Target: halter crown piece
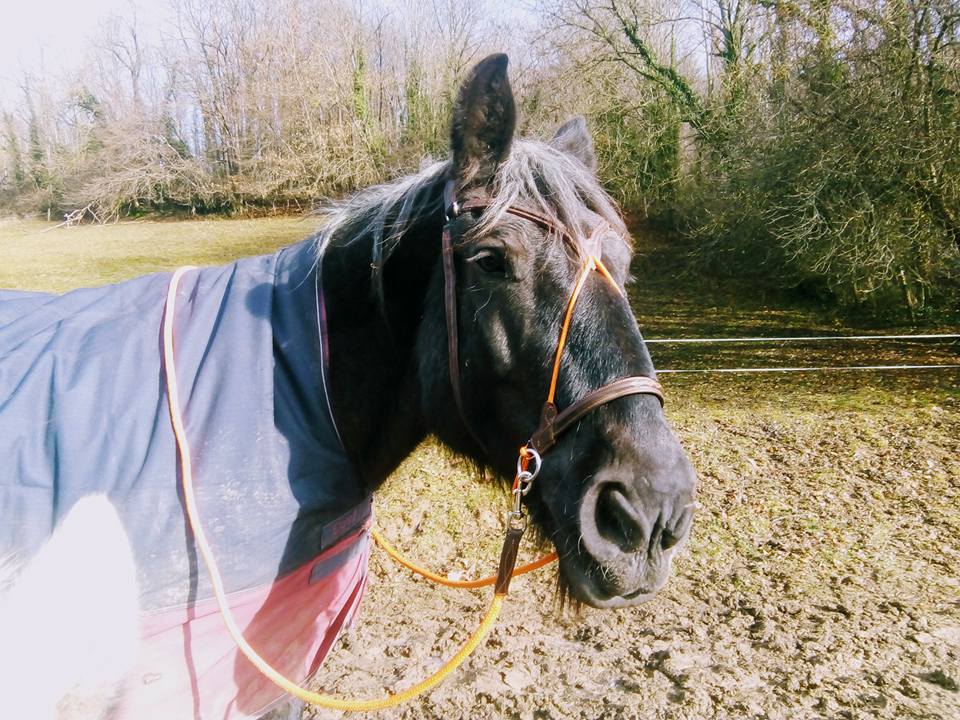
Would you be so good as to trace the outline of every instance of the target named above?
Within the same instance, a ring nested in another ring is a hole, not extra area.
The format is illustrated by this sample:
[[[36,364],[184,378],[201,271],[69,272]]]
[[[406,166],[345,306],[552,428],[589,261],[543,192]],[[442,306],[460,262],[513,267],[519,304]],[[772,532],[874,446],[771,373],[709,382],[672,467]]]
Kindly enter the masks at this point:
[[[513,503],[507,535],[502,552],[496,592],[506,594],[524,525],[521,498],[528,493],[541,467],[541,456],[555,445],[558,437],[588,413],[613,400],[630,395],[645,394],[655,396],[663,407],[664,400],[663,388],[655,379],[641,375],[624,377],[601,386],[562,410],[557,409],[555,397],[561,362],[575,306],[587,279],[596,270],[621,297],[626,297],[601,260],[600,235],[609,226],[601,220],[587,238],[576,237],[571,229],[536,211],[516,205],[506,207],[506,212],[516,217],[530,221],[564,238],[577,247],[586,247],[592,252],[586,256],[568,302],[556,350],[548,394],[541,411],[539,424],[525,444],[520,448],[516,475],[513,485]],[[464,211],[487,209],[491,204],[490,199],[472,198],[461,204],[457,200],[453,180],[448,180],[444,189],[445,222],[442,235],[442,262],[445,282],[444,293],[447,331],[449,372],[456,407],[465,427],[481,449],[485,451],[485,445],[465,412],[461,388],[454,256],[450,228],[451,221]]]

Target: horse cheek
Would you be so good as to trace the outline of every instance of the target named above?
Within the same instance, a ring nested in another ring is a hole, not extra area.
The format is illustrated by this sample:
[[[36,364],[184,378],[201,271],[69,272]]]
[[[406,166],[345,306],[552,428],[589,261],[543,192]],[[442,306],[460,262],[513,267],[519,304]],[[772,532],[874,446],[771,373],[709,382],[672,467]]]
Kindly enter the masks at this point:
[[[508,376],[515,363],[515,354],[513,349],[507,324],[501,316],[495,313],[491,313],[483,319],[482,324],[478,326],[483,328],[482,335],[485,348],[490,360],[490,371],[494,377],[501,378]]]

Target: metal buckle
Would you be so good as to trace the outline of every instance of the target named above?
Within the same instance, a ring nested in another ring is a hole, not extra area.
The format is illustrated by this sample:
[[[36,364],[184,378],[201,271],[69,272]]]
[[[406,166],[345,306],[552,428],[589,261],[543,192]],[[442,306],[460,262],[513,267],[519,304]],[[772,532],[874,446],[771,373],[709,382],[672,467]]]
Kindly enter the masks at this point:
[[[460,212],[460,207],[458,202],[455,199],[445,210],[445,219],[448,223],[452,219],[453,219],[459,216]]]
[[[513,500],[511,514],[516,515],[523,515],[521,499],[524,494],[525,485],[518,483],[516,487],[512,490]],[[529,489],[529,484],[527,484],[525,488]]]
[[[512,511],[507,513],[507,527],[511,529],[525,530],[527,525],[527,516],[521,511]]]
[[[526,496],[530,491],[535,476],[531,473],[527,471],[521,471],[517,477],[517,490],[522,496]]]
[[[507,517],[508,526],[517,529],[525,529],[527,520],[522,507],[522,498],[530,492],[534,480],[540,472],[542,461],[540,455],[532,445],[528,444],[521,449],[517,464],[517,470],[515,486],[512,491],[513,499],[512,508]],[[524,460],[528,460],[528,468],[524,470]]]
[[[522,473],[526,473],[530,475],[530,482],[538,475],[541,468],[542,461],[539,452],[529,443],[521,449],[517,464],[517,476],[519,477]],[[533,470],[523,468],[523,459],[529,459],[533,465]]]
[[[452,180],[448,180],[445,184],[443,192],[445,222],[449,223],[451,219],[458,217],[460,213],[460,206],[456,198],[454,184]]]

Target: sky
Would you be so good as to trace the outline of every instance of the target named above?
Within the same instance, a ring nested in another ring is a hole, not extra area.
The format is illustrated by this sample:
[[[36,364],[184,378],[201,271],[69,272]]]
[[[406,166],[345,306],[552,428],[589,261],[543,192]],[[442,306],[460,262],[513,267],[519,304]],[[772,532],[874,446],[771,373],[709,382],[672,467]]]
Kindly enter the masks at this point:
[[[21,82],[25,72],[59,79],[81,66],[105,19],[111,15],[136,16],[138,29],[146,46],[159,36],[164,19],[170,11],[171,3],[167,0],[15,0],[6,6],[0,28],[0,108],[12,109],[22,102]],[[529,18],[529,12],[523,9],[526,3],[512,0],[488,0],[486,6],[494,8],[502,4],[504,8],[500,18],[511,17],[521,24]],[[386,6],[393,2],[410,2],[410,0],[380,0]]]
[[[36,73],[53,72],[58,75],[82,64],[85,53],[104,18],[112,14],[128,14],[135,11],[143,26],[159,24],[157,7],[166,3],[146,0],[16,0],[6,5],[0,27],[0,105],[9,107],[19,96],[19,81],[25,70]]]
[[[22,100],[21,82],[25,72],[60,78],[81,65],[105,18],[111,15],[136,16],[138,29],[145,45],[159,35],[164,19],[170,11],[171,3],[166,0],[14,0],[5,7],[0,29],[0,109],[16,107]],[[529,14],[511,0],[489,0],[489,5],[495,7],[502,2],[506,9],[505,16],[524,18]],[[380,0],[387,7],[393,2],[407,2],[411,0]]]

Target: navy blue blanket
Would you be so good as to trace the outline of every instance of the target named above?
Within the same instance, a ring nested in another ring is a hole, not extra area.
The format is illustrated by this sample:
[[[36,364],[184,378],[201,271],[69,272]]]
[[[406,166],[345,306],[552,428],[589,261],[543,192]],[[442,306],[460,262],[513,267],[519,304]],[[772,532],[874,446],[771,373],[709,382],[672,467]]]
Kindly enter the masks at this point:
[[[316,256],[313,242],[306,241],[274,254],[188,272],[180,283],[174,328],[179,386],[194,459],[198,503],[229,592],[262,585],[298,567],[364,520],[370,503],[359,491],[330,415],[325,388]],[[161,325],[169,275],[163,272],[107,287],[79,290],[62,295],[0,291],[0,556],[14,551],[26,559],[39,548],[62,516],[84,495],[105,492],[118,508],[135,550],[143,609],[168,607],[211,595],[204,572],[199,572],[181,504],[176,450],[169,417],[162,364]]]

